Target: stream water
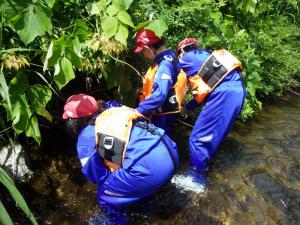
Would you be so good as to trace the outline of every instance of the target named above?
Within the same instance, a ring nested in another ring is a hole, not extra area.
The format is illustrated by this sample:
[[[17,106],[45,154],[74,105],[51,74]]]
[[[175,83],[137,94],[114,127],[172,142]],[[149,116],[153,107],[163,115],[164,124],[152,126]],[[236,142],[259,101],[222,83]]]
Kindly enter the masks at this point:
[[[300,224],[300,98],[294,95],[287,95],[270,104],[265,104],[263,111],[258,113],[256,119],[247,123],[236,122],[234,127],[226,141],[222,144],[209,165],[209,171],[204,194],[191,191],[184,191],[176,187],[176,183],[170,183],[163,187],[159,192],[130,208],[127,214],[129,224],[151,224],[155,225],[186,224],[239,224],[243,225],[254,224],[264,225],[281,224],[292,225]],[[33,162],[34,177],[29,184],[23,186],[22,191],[40,224],[88,224],[89,220],[98,214],[96,198],[96,186],[86,182],[80,171],[80,166],[74,151],[65,147],[67,142],[59,132],[52,137],[50,133],[45,145],[30,150],[30,157]],[[190,131],[178,125],[176,139],[181,149],[181,167],[178,173],[183,173],[188,167],[188,154],[187,141]],[[25,218],[18,212],[15,217],[16,224],[30,224]],[[39,158],[41,154],[45,156],[42,162]]]

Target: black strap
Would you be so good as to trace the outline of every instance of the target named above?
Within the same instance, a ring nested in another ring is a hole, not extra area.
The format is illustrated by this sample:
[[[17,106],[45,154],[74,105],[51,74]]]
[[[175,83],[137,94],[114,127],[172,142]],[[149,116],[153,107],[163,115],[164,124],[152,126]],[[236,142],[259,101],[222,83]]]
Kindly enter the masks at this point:
[[[134,124],[136,126],[140,128],[144,129],[153,134],[159,136],[166,147],[171,158],[174,166],[174,171],[177,167],[176,162],[171,150],[171,149],[165,139],[162,134],[153,128],[148,125],[150,124],[147,124],[138,122]]]

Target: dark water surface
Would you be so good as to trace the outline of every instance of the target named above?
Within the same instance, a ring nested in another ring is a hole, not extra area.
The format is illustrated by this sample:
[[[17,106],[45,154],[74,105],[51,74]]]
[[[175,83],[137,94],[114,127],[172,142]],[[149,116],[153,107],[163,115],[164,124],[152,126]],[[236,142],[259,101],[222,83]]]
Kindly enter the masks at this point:
[[[147,200],[132,207],[128,213],[129,224],[167,224],[235,224],[248,225],[257,224],[261,225],[278,224],[300,224],[300,98],[294,95],[287,95],[271,105],[264,105],[264,111],[259,113],[255,120],[247,123],[236,122],[234,128],[227,139],[220,147],[209,166],[209,173],[206,187],[207,191],[203,194],[198,194],[191,192],[182,192],[172,184],[166,185],[163,189]],[[74,153],[69,155],[61,154],[50,154],[44,164],[40,163],[34,167],[35,176],[32,180],[29,187],[25,185],[23,192],[35,214],[40,224],[88,224],[89,219],[97,215],[96,186],[86,182],[80,171],[80,165]],[[190,131],[183,128],[177,127],[177,140],[182,149],[186,149],[186,141]],[[181,166],[180,174],[188,167],[188,150],[181,150]],[[31,150],[31,158],[41,153],[39,149]],[[63,144],[63,138],[56,143],[52,143],[52,147]],[[23,224],[22,219],[17,224]]]

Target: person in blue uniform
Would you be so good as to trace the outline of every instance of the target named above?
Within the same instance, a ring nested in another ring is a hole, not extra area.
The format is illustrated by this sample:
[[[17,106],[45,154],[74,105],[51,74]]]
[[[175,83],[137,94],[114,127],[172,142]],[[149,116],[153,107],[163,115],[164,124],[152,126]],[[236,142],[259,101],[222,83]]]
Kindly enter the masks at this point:
[[[233,123],[241,112],[246,95],[246,91],[242,81],[241,72],[242,67],[239,61],[230,53],[224,50],[211,51],[200,49],[198,41],[193,38],[187,38],[179,43],[178,50],[179,63],[180,67],[186,74],[191,91],[194,97],[185,107],[186,110],[192,110],[202,105],[204,105],[195,123],[189,140],[190,158],[190,163],[191,173],[205,174],[207,167],[207,163],[212,157],[221,143],[227,136]]]
[[[175,113],[179,110],[172,107],[173,100],[177,98],[173,97],[170,91],[177,81],[177,74],[176,69],[173,63],[173,59],[175,58],[175,54],[172,49],[167,49],[163,38],[157,36],[152,30],[144,29],[139,30],[136,37],[137,47],[135,50],[136,53],[142,53],[146,59],[152,62],[152,64],[148,70],[144,78],[143,85],[139,98],[140,102],[136,110],[140,113],[146,116],[152,115],[151,120],[153,124],[163,129],[168,133],[171,131],[175,117]],[[171,107],[165,107],[165,103],[171,105]]]
[[[67,127],[77,138],[77,150],[78,156],[82,165],[82,172],[89,181],[98,185],[98,201],[101,207],[102,211],[110,215],[110,220],[117,220],[113,222],[119,224],[126,223],[122,214],[123,210],[131,204],[153,193],[171,179],[175,169],[178,165],[178,157],[176,145],[165,133],[162,129],[158,128],[153,125],[148,123],[141,115],[134,110],[114,102],[102,102],[100,108],[103,112],[99,113],[99,106],[93,97],[83,94],[70,96],[64,107],[63,119],[67,120]],[[114,150],[118,143],[119,139],[112,136],[104,137],[105,154],[101,156],[101,137],[96,140],[97,128],[117,133],[125,129],[120,122],[128,120],[128,115],[137,119],[132,121],[132,126],[129,127],[128,140],[125,145],[125,149],[122,154],[122,161],[118,164],[110,157],[106,155],[107,151]],[[114,142],[108,142],[112,140],[114,138]]]

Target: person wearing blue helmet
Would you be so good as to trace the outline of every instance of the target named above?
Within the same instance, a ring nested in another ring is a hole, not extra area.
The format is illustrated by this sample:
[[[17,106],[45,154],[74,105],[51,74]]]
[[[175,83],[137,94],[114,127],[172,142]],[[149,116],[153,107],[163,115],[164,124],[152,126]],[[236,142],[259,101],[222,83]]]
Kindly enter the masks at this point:
[[[185,75],[180,74],[178,79],[176,68],[173,62],[175,55],[172,49],[167,49],[163,38],[157,36],[153,31],[144,28],[139,30],[136,37],[137,47],[135,50],[136,53],[142,53],[144,57],[152,63],[143,79],[143,86],[140,91],[139,98],[140,103],[136,109],[138,112],[146,116],[151,115],[151,120],[153,124],[163,129],[168,133],[171,131],[176,113],[180,112],[181,108],[181,104],[185,94]]]
[[[241,64],[237,58],[227,51],[223,49],[214,51],[203,50],[199,48],[199,44],[197,40],[193,38],[187,38],[179,43],[177,50],[180,68],[186,73],[187,78],[190,89],[194,97],[185,107],[186,110],[191,110],[196,108],[203,104],[204,106],[199,115],[195,123],[189,140],[190,158],[190,168],[191,173],[196,172],[203,175],[207,169],[207,162],[210,160],[222,141],[226,138],[235,120],[242,110],[244,101],[246,96],[246,91],[242,81],[241,72],[242,68]]]
[[[105,222],[101,216],[90,224],[127,224],[123,212],[126,207],[147,196],[149,196],[170,180],[178,164],[178,157],[176,145],[165,133],[162,129],[156,127],[152,124],[148,123],[147,119],[135,110],[121,105],[115,102],[102,102],[100,108],[103,112],[99,112],[99,105],[93,97],[83,94],[79,94],[69,97],[64,107],[63,119],[67,120],[67,128],[77,139],[77,150],[78,156],[82,165],[82,172],[89,181],[98,185],[98,201],[101,207],[101,211],[106,215]]]

